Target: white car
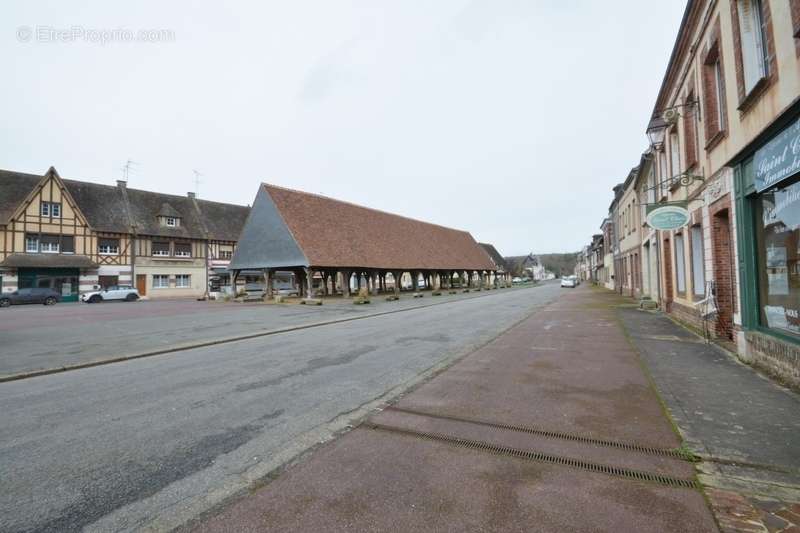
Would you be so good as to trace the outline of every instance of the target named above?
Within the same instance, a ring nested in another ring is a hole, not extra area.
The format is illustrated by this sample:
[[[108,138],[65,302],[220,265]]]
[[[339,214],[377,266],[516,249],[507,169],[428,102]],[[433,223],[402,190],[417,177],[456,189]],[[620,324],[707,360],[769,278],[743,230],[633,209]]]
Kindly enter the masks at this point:
[[[84,293],[80,295],[80,300],[87,303],[97,303],[108,300],[115,300],[132,302],[138,300],[140,296],[137,290],[131,286],[109,286],[104,289],[100,289],[93,291]]]
[[[571,277],[563,277],[560,285],[563,289],[564,287],[571,288],[575,288],[577,284],[575,279]]]

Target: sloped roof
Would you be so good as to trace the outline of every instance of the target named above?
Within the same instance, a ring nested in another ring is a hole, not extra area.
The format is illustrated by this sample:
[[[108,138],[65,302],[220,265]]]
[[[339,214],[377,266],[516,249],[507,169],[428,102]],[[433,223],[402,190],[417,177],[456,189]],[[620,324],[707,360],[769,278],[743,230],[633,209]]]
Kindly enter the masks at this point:
[[[182,213],[179,212],[168,203],[164,202],[161,207],[159,211],[158,215],[164,217],[171,217],[180,218]]]
[[[131,227],[124,198],[117,186],[104,185],[74,180],[63,179],[65,186],[92,228],[99,231],[119,233],[129,233]]]
[[[64,184],[93,229],[104,232],[129,233],[135,224],[137,234],[170,237],[203,239],[207,237],[216,240],[237,241],[250,207],[195,199],[188,196],[180,196],[67,179],[63,179]],[[39,175],[0,170],[0,224],[6,224],[16,209],[43,177]],[[178,228],[161,226],[158,216],[174,216],[182,218]]]
[[[203,221],[208,232],[209,237],[214,240],[229,241],[237,241],[250,211],[249,206],[241,206],[199,199],[196,199],[195,202],[201,212]]]
[[[6,257],[4,261],[0,262],[0,266],[18,268],[32,267],[65,268],[98,268],[98,264],[93,262],[89,257],[84,255],[62,254],[31,254],[15,253]]]
[[[468,232],[444,227],[322,196],[262,183],[233,259],[231,269],[303,266],[326,267],[354,267],[384,269],[495,270],[495,265]]]
[[[495,264],[499,270],[506,270],[507,266],[505,260],[493,245],[488,243],[479,243],[481,247],[485,250]]]
[[[6,224],[20,204],[33,189],[43,176],[2,170],[0,170],[0,224]]]

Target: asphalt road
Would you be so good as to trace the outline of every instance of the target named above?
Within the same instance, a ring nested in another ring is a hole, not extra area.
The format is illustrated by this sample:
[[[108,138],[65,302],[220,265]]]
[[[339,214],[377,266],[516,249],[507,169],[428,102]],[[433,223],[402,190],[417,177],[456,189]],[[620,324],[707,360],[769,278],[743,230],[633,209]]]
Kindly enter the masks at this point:
[[[4,484],[0,496],[0,531],[119,531],[172,528],[244,490],[272,470],[365,414],[383,397],[395,395],[444,364],[482,344],[559,296],[561,289],[553,283],[528,290],[498,291],[481,298],[455,300],[446,304],[399,313],[143,359],[0,384],[0,470]]]
[[[425,298],[415,299],[405,292],[400,301],[386,302],[383,296],[373,298],[370,305],[353,305],[351,300],[329,299],[321,306],[247,304],[179,300],[143,301],[134,303],[122,302],[105,302],[101,304],[64,304],[48,307],[38,305],[14,306],[0,310],[0,377],[93,362],[181,345],[302,325],[356,317],[387,311],[405,309],[463,299],[488,296],[492,292],[474,292],[434,297],[428,291]],[[503,290],[526,290],[528,287]]]

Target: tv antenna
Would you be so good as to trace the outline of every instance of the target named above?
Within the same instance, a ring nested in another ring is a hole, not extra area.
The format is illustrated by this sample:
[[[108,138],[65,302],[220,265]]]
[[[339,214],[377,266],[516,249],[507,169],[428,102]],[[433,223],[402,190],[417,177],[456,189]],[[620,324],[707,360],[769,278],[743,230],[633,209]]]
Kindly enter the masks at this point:
[[[194,175],[195,192],[195,196],[199,198],[199,186],[201,182],[200,178],[203,174],[201,173],[197,170],[193,169],[192,171]]]
[[[138,163],[130,159],[128,159],[122,168],[123,179],[127,182],[132,171],[136,172],[135,171],[135,167]]]

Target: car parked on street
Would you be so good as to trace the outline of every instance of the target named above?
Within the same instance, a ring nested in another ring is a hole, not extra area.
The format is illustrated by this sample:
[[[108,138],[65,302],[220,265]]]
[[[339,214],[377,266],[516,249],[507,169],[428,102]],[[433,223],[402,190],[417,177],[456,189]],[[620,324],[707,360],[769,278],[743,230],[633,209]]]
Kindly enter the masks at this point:
[[[59,292],[50,288],[23,288],[10,293],[5,293],[0,296],[0,307],[7,307],[11,305],[30,304],[36,304],[53,305],[61,300],[61,296]]]
[[[576,280],[571,277],[563,277],[560,286],[563,288],[575,288],[577,285]]]
[[[138,290],[131,286],[120,285],[118,286],[114,285],[101,289],[84,293],[80,295],[80,300],[87,303],[99,303],[103,301],[125,301],[130,302],[138,300],[140,297]]]

